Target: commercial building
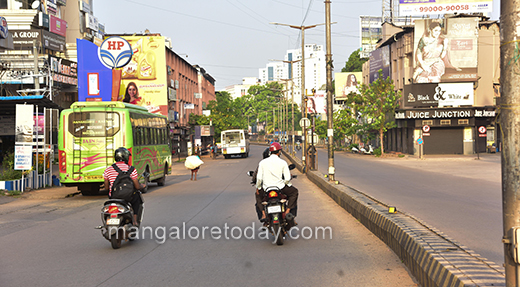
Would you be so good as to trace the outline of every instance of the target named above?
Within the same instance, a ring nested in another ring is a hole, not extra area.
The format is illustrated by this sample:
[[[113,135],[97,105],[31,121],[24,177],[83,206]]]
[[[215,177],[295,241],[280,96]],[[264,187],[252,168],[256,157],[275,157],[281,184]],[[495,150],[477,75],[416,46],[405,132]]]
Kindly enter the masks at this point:
[[[470,154],[486,151],[489,146],[494,145],[500,148],[500,138],[496,128],[497,104],[499,100],[500,55],[499,51],[500,31],[498,22],[489,20],[485,17],[460,15],[447,16],[443,19],[432,19],[416,20],[414,26],[398,27],[388,23],[383,23],[383,38],[375,51],[371,53],[370,59],[363,67],[363,83],[371,83],[376,79],[378,70],[382,70],[384,78],[388,76],[393,80],[396,90],[400,91],[402,96],[394,116],[397,127],[388,131],[384,139],[385,151],[393,151],[411,154],[418,154],[420,149],[418,142],[419,137],[424,141],[422,147],[424,154]]]

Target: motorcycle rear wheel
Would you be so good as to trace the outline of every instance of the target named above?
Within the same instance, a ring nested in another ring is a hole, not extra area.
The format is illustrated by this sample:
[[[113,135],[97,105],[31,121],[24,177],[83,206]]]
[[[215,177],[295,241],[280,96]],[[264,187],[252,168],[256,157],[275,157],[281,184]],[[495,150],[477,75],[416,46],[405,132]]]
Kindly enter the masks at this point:
[[[121,237],[122,235],[120,231],[116,236],[115,234],[111,236],[111,244],[113,249],[119,249],[121,246],[121,241],[122,241]]]
[[[276,239],[276,244],[279,245],[283,245],[284,243],[284,236],[283,231],[280,224],[275,224],[270,226],[274,227],[273,228],[274,235]]]

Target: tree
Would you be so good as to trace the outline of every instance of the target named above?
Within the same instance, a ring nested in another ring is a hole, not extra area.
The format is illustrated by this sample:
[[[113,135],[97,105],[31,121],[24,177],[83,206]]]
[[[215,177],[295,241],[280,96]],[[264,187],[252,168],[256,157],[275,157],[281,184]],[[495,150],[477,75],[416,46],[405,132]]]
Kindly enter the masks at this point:
[[[361,59],[359,53],[359,49],[351,53],[348,60],[345,64],[345,67],[342,68],[341,72],[361,72],[363,63],[364,63],[369,60],[367,59]]]
[[[351,93],[347,97],[347,104],[351,106],[360,116],[360,128],[366,135],[372,131],[376,131],[379,137],[381,149],[381,154],[384,154],[383,139],[384,133],[389,129],[395,127],[395,122],[389,117],[399,105],[400,93],[396,91],[392,80],[388,77],[383,80],[382,70],[379,70],[379,77],[369,85],[362,84],[359,89],[360,94]]]

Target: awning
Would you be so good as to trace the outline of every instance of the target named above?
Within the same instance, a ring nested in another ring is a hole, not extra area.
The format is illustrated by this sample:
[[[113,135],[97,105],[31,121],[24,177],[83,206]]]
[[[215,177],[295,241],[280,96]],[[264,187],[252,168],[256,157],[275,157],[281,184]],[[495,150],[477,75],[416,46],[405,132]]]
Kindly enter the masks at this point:
[[[51,108],[60,110],[64,109],[43,95],[33,95],[31,96],[12,96],[0,97],[0,115],[15,115],[16,104],[28,104],[37,105],[38,109],[45,108]]]

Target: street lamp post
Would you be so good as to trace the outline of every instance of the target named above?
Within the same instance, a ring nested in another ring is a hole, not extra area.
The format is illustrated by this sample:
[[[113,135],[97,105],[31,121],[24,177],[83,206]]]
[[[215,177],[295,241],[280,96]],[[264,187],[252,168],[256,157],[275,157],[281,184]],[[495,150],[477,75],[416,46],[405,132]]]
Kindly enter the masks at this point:
[[[325,0],[326,20],[326,74],[327,104],[327,121],[328,151],[328,176],[330,182],[335,180],[334,156],[333,143],[333,104],[332,81],[332,70],[333,66],[332,62],[331,45],[331,31],[330,8],[330,0]]]
[[[292,28],[301,30],[301,36],[302,40],[301,45],[302,52],[301,59],[302,63],[301,64],[301,97],[302,117],[304,114],[303,108],[305,104],[304,101],[304,97],[306,96],[305,89],[305,56],[304,52],[305,48],[304,33],[306,29],[314,28],[320,25],[325,25],[326,23],[317,24],[313,25],[305,26],[300,26],[278,23],[269,23],[271,24],[291,27]],[[305,152],[306,150],[306,131],[303,131],[303,140],[302,161],[303,165],[306,166]],[[305,168],[306,172],[307,168]]]
[[[295,140],[294,119],[294,87],[293,72],[294,70],[291,64],[301,61],[301,59],[291,61],[283,60],[272,60],[272,59],[269,61],[279,61],[290,64],[291,65],[291,69],[290,79],[281,79],[281,81],[285,81],[286,83],[291,80],[291,112],[292,118],[291,122],[292,130],[292,143],[291,154],[294,155],[295,153]],[[288,91],[288,86],[287,89]],[[288,101],[288,96],[287,99]]]

